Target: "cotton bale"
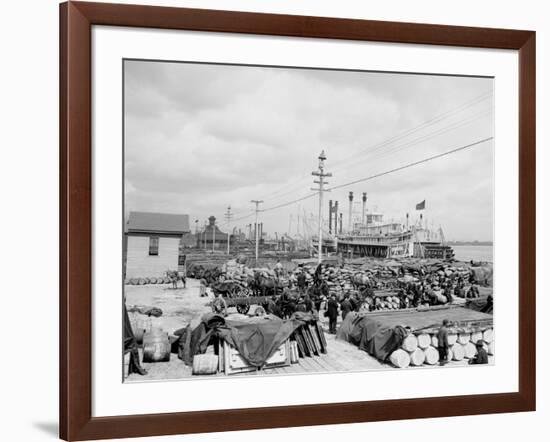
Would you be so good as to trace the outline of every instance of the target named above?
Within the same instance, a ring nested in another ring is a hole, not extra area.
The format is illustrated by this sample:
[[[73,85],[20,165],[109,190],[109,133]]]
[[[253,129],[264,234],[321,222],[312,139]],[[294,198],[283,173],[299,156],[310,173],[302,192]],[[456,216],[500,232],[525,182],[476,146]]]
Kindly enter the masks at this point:
[[[402,345],[402,349],[403,349],[408,352],[411,352],[415,350],[418,346],[418,340],[416,336],[412,334],[409,334],[403,341]]]
[[[448,333],[448,345],[450,346],[454,345],[457,341],[458,337],[458,335],[454,333],[450,333],[449,335]]]
[[[423,350],[424,352],[425,358],[424,363],[428,364],[429,365],[435,365],[439,360],[439,353],[437,349],[432,346],[430,346]]]
[[[483,339],[483,333],[480,331],[479,331],[471,333],[470,343],[476,344],[478,341]]]
[[[432,346],[437,348],[439,344],[437,334],[436,336],[435,334],[431,336],[431,344]]]
[[[477,352],[476,347],[472,342],[469,342],[463,345],[464,351],[464,356],[466,359],[470,359],[474,357]]]
[[[416,348],[413,352],[409,353],[410,359],[410,365],[417,366],[424,364],[425,359],[425,355],[424,351],[420,348]]]
[[[405,368],[409,366],[411,361],[411,360],[410,356],[408,352],[402,349],[396,349],[390,356],[390,361],[395,367],[400,368]]]
[[[494,338],[494,333],[492,328],[488,328],[490,329],[486,329],[482,334],[482,338],[485,342],[489,343],[493,342]]]
[[[488,344],[488,349],[487,351],[489,355],[493,355],[495,354],[494,351],[494,341],[493,341],[489,343]]]
[[[465,351],[463,345],[459,343],[456,343],[450,347],[450,348],[452,352],[452,359],[456,361],[460,361],[464,359],[465,355]]]
[[[457,342],[463,345],[467,344],[471,340],[471,336],[470,333],[461,333],[458,335]]]
[[[424,334],[417,335],[418,345],[421,349],[425,349],[429,347],[431,345],[432,341],[432,340],[429,334],[423,333]]]

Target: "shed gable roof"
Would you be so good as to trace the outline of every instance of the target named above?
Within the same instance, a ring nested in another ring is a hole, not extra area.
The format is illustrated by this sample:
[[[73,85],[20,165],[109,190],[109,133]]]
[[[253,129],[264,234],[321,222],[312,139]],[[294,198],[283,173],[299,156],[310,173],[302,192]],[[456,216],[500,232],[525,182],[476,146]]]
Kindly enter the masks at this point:
[[[130,212],[127,228],[128,233],[142,233],[146,232],[157,233],[182,234],[190,232],[189,223],[189,215],[185,214],[172,214],[148,212]]]

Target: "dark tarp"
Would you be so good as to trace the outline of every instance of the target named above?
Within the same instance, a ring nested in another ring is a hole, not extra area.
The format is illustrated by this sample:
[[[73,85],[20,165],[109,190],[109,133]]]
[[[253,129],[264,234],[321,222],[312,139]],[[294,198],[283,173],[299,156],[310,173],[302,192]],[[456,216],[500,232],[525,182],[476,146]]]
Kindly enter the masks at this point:
[[[491,315],[460,307],[452,307],[426,310],[371,313],[363,315],[355,314],[348,314],[337,332],[336,338],[347,341],[381,360],[385,360],[395,349],[399,348],[407,332],[405,328],[409,328],[413,331],[436,327],[442,323],[443,319],[447,319],[452,322],[477,321],[484,321],[492,319]]]
[[[493,300],[492,296],[486,296],[478,298],[475,299],[467,300],[466,307],[472,310],[485,313],[492,314],[493,312]]]
[[[222,338],[238,350],[241,356],[251,365],[257,367],[262,367],[266,362],[300,325],[316,320],[314,315],[297,312],[293,317],[287,320],[283,320],[273,315],[245,318],[246,317],[226,318],[210,313],[203,316],[200,323],[191,333],[189,354],[192,355],[204,353],[212,338]]]
[[[146,372],[141,366],[139,362],[139,356],[138,347],[131,325],[126,307],[124,304],[124,353],[130,352],[130,357],[128,371],[128,375],[135,373],[142,375],[146,374]]]

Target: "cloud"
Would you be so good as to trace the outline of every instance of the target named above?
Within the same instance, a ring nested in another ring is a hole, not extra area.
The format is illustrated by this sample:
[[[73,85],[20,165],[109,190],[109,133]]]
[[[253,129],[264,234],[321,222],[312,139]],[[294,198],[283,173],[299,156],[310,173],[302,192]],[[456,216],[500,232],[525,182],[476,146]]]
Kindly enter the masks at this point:
[[[125,170],[127,210],[144,210],[188,213],[194,219],[205,220],[211,213],[219,218],[230,204],[237,217],[251,213],[250,199],[264,199],[266,209],[308,195],[313,184],[311,173],[317,166],[317,157],[323,148],[328,155],[327,169],[334,174],[329,186],[339,185],[420,160],[492,135],[492,80],[476,78],[334,71],[160,62],[125,61]],[[347,217],[347,191],[369,192],[369,207],[375,206],[389,218],[402,218],[418,202],[426,198],[431,218],[445,229],[448,239],[492,239],[493,144],[487,143],[415,167],[331,192],[328,198],[340,201],[340,207]],[[266,232],[288,231],[289,220],[316,212],[316,198],[263,214]],[[240,220],[241,227],[253,219]]]

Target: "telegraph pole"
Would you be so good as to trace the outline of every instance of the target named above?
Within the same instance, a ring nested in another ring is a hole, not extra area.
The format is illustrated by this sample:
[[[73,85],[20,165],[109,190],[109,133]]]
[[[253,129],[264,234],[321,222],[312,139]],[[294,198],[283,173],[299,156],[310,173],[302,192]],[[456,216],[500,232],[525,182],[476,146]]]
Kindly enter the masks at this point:
[[[227,222],[227,227],[228,231],[227,236],[227,253],[229,256],[230,252],[230,222],[232,217],[231,210],[231,206],[228,206],[227,210],[225,214],[225,218]]]
[[[255,255],[256,265],[257,265],[259,253],[259,227],[258,222],[259,204],[263,203],[263,200],[251,200],[251,202],[255,204],[255,221],[256,225],[255,232]]]
[[[329,183],[323,180],[326,177],[330,177],[333,175],[324,171],[324,161],[327,159],[323,150],[319,156],[318,170],[312,172],[312,175],[318,177],[318,181],[314,180],[314,183],[319,184],[319,188],[312,188],[311,190],[319,191],[319,209],[318,220],[319,224],[318,245],[318,261],[320,265],[322,258],[322,238],[323,216],[323,192],[328,190],[324,190],[324,185]]]

